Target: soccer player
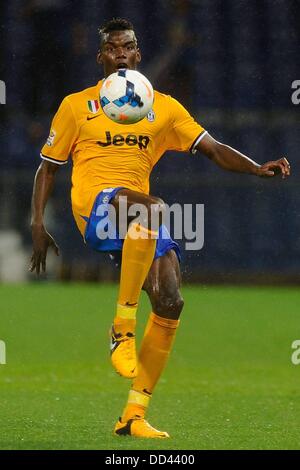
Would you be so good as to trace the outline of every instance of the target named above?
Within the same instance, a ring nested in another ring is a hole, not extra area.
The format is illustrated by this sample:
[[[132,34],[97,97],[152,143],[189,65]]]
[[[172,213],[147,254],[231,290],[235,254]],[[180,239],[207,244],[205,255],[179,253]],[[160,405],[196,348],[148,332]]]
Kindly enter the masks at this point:
[[[167,432],[157,430],[146,421],[145,414],[155,387],[165,366],[173,344],[183,305],[180,286],[179,247],[171,238],[163,225],[151,226],[155,214],[165,206],[162,200],[149,194],[149,177],[153,167],[167,150],[174,150],[195,153],[199,151],[225,170],[265,177],[272,177],[279,173],[284,178],[290,174],[290,164],[283,158],[260,165],[234,149],[217,141],[193,119],[185,108],[173,98],[155,91],[153,110],[146,118],[133,125],[116,124],[105,116],[99,104],[100,81],[94,86],[69,96],[63,100],[53,120],[49,136],[41,152],[42,161],[36,173],[32,201],[32,226],[33,249],[30,270],[39,274],[41,268],[45,272],[47,251],[50,246],[58,255],[58,246],[46,229],[43,220],[44,210],[54,184],[56,173],[60,166],[66,164],[70,154],[73,161],[72,184],[72,209],[78,227],[86,243],[96,250],[122,254],[119,294],[111,332],[111,358],[113,366],[119,374],[132,380],[127,404],[115,427],[114,434],[150,438],[165,438],[169,436]],[[100,30],[100,46],[96,61],[103,66],[105,77],[122,69],[136,69],[142,58],[132,24],[124,19],[117,18],[106,23]],[[128,220],[128,229],[124,240],[99,240],[96,229],[99,219],[99,208],[111,203],[118,212],[121,196],[127,196],[127,208],[139,203],[149,209],[145,221]],[[152,308],[137,358],[135,344],[136,313],[142,287],[148,294]],[[135,237],[139,230],[142,236]]]

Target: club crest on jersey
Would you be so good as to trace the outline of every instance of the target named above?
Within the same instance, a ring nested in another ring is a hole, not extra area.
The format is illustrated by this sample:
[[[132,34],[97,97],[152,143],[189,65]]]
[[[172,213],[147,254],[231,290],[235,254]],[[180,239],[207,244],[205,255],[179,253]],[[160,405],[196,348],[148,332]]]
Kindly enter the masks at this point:
[[[148,114],[147,115],[147,119],[149,122],[153,122],[155,119],[155,114],[153,110],[150,110]]]
[[[94,114],[98,112],[100,105],[99,106],[99,101],[97,100],[89,100],[87,101],[88,109],[89,111]]]

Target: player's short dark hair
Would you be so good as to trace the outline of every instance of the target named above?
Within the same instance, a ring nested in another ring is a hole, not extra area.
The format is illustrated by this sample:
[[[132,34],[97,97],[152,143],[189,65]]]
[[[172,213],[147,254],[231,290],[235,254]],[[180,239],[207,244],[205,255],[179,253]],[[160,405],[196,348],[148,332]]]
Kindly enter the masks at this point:
[[[134,31],[134,28],[132,23],[126,19],[124,18],[117,17],[110,20],[105,23],[99,28],[100,44],[100,49],[103,44],[105,37],[105,35],[113,31],[124,31],[129,30]]]

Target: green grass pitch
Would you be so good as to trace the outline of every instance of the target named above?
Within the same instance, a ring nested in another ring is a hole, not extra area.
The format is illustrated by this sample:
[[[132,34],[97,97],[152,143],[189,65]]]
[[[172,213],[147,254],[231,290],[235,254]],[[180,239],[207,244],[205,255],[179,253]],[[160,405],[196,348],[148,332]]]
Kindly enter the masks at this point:
[[[112,436],[112,430],[126,400],[130,382],[116,375],[110,366],[107,333],[114,311],[117,289],[116,285],[55,284],[38,283],[24,286],[0,286],[0,339],[6,342],[6,365],[0,365],[0,449],[104,449],[108,450],[139,449],[299,449],[300,395],[300,366],[291,364],[292,342],[300,337],[299,315],[300,291],[295,288],[184,287],[183,292],[186,303],[174,349],[166,370],[156,389],[148,415],[151,424],[172,434],[169,440],[144,440]],[[149,309],[148,300],[143,296],[138,315],[138,338],[140,342]]]

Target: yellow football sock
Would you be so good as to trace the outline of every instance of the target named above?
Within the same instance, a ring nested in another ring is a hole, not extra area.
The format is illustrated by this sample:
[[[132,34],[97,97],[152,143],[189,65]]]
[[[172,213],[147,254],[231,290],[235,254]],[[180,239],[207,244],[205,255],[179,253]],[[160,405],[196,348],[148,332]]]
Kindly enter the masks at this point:
[[[134,390],[130,390],[127,404],[124,410],[122,417],[122,421],[127,422],[130,418],[131,420],[134,416],[138,416],[144,418],[145,414],[147,408],[149,403],[150,397],[144,394]]]
[[[151,231],[133,222],[130,226],[123,244],[120,283],[118,302],[119,305],[128,306],[135,306],[137,305],[141,290],[153,260],[155,252],[157,232]]]
[[[133,222],[129,228],[123,246],[121,272],[119,294],[116,315],[114,319],[114,327],[116,332],[124,334],[135,331],[137,305],[142,287],[151,265],[155,254],[157,232],[151,231]]]
[[[125,336],[128,332],[134,333],[136,324],[136,316],[137,306],[132,307],[124,306],[117,304],[117,312],[113,322],[114,328],[116,333],[120,333]]]
[[[152,312],[147,325],[142,342],[138,360],[138,375],[133,381],[132,386],[132,390],[130,390],[128,402],[123,413],[122,420],[126,421],[136,415],[144,417],[150,398],[156,384],[159,379],[168,359],[175,338],[176,330],[179,324],[179,320],[167,319],[159,316]]]

